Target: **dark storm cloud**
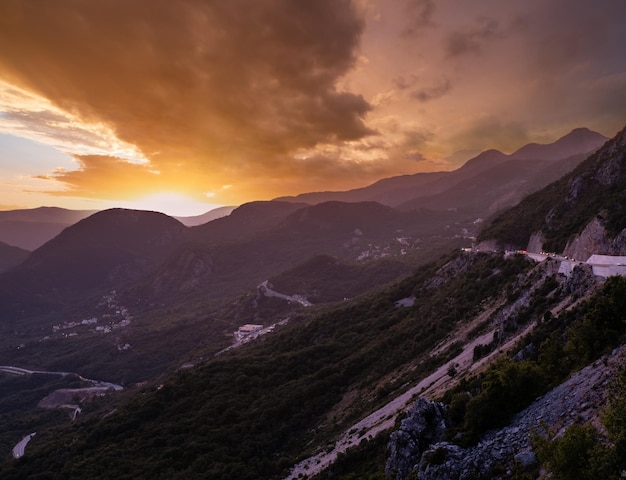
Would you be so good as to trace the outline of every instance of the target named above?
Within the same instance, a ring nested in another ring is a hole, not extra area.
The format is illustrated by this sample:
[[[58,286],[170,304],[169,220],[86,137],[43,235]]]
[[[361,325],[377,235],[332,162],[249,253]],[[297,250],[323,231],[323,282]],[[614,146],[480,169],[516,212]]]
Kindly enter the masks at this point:
[[[51,2],[7,0],[0,3],[0,75],[11,83],[46,97],[56,105],[86,121],[108,124],[121,140],[138,146],[156,169],[167,170],[184,165],[192,171],[246,169],[241,174],[252,173],[259,164],[282,161],[286,153],[324,143],[357,140],[373,133],[362,121],[371,108],[362,96],[337,90],[336,82],[354,66],[364,24],[353,3],[347,0],[234,0],[223,2],[153,0],[62,0]],[[85,182],[90,174],[85,170]]]
[[[446,41],[446,52],[447,56],[452,57],[480,53],[487,43],[503,36],[498,20],[490,18],[483,17],[477,20],[477,26],[462,32],[458,31],[450,33]]]

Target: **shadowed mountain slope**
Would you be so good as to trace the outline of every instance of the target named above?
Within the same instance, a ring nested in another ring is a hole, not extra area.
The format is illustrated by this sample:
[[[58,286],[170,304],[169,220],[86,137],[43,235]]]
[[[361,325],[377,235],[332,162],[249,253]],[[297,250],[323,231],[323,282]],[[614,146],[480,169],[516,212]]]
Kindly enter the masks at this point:
[[[606,141],[606,137],[584,128],[578,128],[550,144],[529,144],[509,155],[496,150],[488,150],[469,160],[461,168],[448,172],[424,173],[388,178],[367,187],[343,192],[320,192],[282,198],[282,200],[301,201],[312,203],[334,200],[347,202],[362,201],[374,201],[391,206],[398,206],[404,209],[431,208],[442,210],[450,208],[471,209],[473,215],[486,215],[506,206],[513,205],[528,193],[541,188],[564,172],[562,168],[571,168]],[[554,171],[552,164],[561,162],[561,167]],[[546,176],[550,171],[553,176]]]
[[[577,166],[574,170],[544,189],[529,196],[516,206],[497,217],[490,226],[480,234],[479,241],[495,240],[502,245],[525,249],[532,234],[539,233],[546,250],[560,252],[595,219],[600,222],[609,237],[616,239],[626,226],[626,129],[620,132],[599,150]],[[616,246],[616,253],[621,249]]]
[[[117,209],[97,213],[67,228],[59,235],[35,251],[17,268],[0,276],[0,296],[5,295],[16,300],[3,302],[3,309],[16,309],[25,312],[39,303],[26,300],[30,294],[45,305],[46,300],[57,301],[80,298],[103,289],[116,288],[131,280],[149,272],[178,248],[188,239],[188,230],[182,224],[168,216],[159,213]]]
[[[193,229],[194,242],[185,245],[151,274],[133,287],[131,295],[146,299],[175,297],[181,294],[214,297],[256,287],[259,283],[316,255],[329,255],[348,260],[362,259],[390,255],[384,249],[396,248],[398,256],[403,245],[397,240],[409,235],[421,238],[430,252],[428,243],[433,243],[432,251],[441,251],[452,239],[441,234],[445,226],[455,221],[454,213],[441,214],[427,211],[402,212],[373,202],[350,203],[331,202],[310,206],[304,206],[287,202],[257,202],[237,208],[230,216]],[[377,249],[378,255],[369,255],[373,249]],[[436,235],[438,244],[429,240]]]
[[[347,262],[328,255],[317,255],[296,266],[269,279],[268,286],[282,293],[290,295],[300,295],[314,304],[341,301],[363,293],[373,288],[390,282],[402,276],[410,273],[411,269],[408,265],[395,260],[384,259],[364,264]]]

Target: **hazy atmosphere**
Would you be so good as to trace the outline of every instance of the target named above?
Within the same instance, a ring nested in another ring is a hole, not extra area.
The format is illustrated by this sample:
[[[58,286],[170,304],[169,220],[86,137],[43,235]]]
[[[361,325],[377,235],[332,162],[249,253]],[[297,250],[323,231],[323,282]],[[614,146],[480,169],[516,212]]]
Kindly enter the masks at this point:
[[[622,128],[626,109],[625,2],[621,0],[533,0],[524,2],[429,0],[295,1],[286,0],[210,2],[205,1],[63,0],[52,2],[6,0],[0,3],[0,209],[31,208],[46,204],[79,209],[97,209],[118,206],[163,210],[172,214],[198,214],[217,206],[320,190],[342,190],[367,185],[382,177],[423,171],[452,170],[484,149],[495,148],[508,153],[530,142],[549,143],[577,127],[586,127],[610,137]]]

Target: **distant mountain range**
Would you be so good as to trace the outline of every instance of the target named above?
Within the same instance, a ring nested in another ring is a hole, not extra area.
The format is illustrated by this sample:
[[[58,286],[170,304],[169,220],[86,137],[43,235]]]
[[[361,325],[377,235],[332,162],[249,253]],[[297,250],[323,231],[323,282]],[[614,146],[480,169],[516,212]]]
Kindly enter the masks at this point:
[[[585,260],[593,253],[614,255],[624,251],[626,244],[626,237],[622,231],[626,218],[626,129],[620,132],[601,149],[581,163],[572,171],[542,190],[530,195],[513,208],[498,216],[491,225],[480,234],[479,241],[494,241],[503,248],[529,248],[535,251],[542,249],[554,252],[564,252]],[[534,236],[534,245],[529,245]]]
[[[23,262],[26,258],[30,252],[26,250],[16,247],[0,242],[0,273],[9,269]]]
[[[528,193],[539,189],[560,177],[601,146],[608,139],[602,135],[585,128],[578,128],[553,143],[543,145],[534,143],[526,145],[509,155],[496,150],[488,150],[471,159],[458,169],[450,172],[419,173],[383,179],[367,187],[341,192],[327,192],[307,193],[292,197],[282,197],[277,200],[303,202],[313,204],[329,201],[359,202],[372,201],[403,209],[428,208],[438,210],[444,210],[452,208],[471,210],[476,213],[492,213],[516,203]]]
[[[232,206],[225,206],[213,209],[203,214],[194,216],[175,216],[176,219],[185,225],[190,227],[204,224],[223,217],[230,215],[233,210],[238,207]]]
[[[40,207],[33,209],[26,209],[6,211],[0,211],[0,241],[15,246],[32,251],[59,234],[65,228],[97,212],[97,210],[71,210],[55,207]]]
[[[400,254],[423,258],[476,233],[477,220],[502,209],[575,167],[589,151],[595,151],[606,139],[600,134],[581,128],[548,145],[528,144],[510,155],[494,150],[484,152],[453,172],[435,172],[388,178],[359,190],[301,195],[291,199],[248,203],[237,208],[224,207],[200,216],[183,219],[190,227],[162,214],[118,209],[100,212],[68,210],[46,207],[36,209],[0,212],[0,241],[31,245],[47,241],[27,258],[23,251],[0,248],[0,269],[16,268],[0,278],[0,298],[4,298],[0,311],[9,316],[45,310],[47,305],[78,298],[108,288],[132,287],[130,295],[138,295],[147,300],[192,292],[215,298],[226,293],[254,287],[258,283],[315,255],[330,255],[347,260],[371,259]]]
[[[543,187],[571,170],[590,153],[600,147],[607,139],[602,135],[585,128],[578,128],[551,144],[529,144],[508,155],[496,150],[488,150],[471,159],[458,169],[450,172],[433,172],[399,176],[383,179],[369,186],[349,191],[306,193],[293,197],[282,197],[275,200],[305,204],[316,204],[331,201],[352,202],[375,202],[405,210],[418,209],[430,209],[436,211],[459,209],[468,215],[479,216],[489,215],[517,203],[526,195]],[[0,211],[0,242],[32,251],[57,235],[64,229],[82,219],[94,214],[97,210],[69,210],[56,207],[40,207],[35,209]],[[219,207],[201,215],[190,217],[174,217],[186,226],[211,225],[204,228],[208,232],[225,228],[220,224],[212,224],[214,220],[230,215],[237,207]],[[264,210],[262,219],[254,219],[254,205],[259,202],[251,202],[242,210],[238,208],[238,215],[248,215],[247,226],[242,228],[246,231],[253,231],[255,223],[264,224],[270,210]]]

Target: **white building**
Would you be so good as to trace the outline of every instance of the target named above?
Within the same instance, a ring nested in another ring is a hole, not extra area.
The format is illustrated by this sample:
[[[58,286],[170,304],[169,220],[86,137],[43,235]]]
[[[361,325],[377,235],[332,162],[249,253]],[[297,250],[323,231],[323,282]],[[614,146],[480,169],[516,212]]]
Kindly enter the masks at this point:
[[[241,339],[251,335],[254,333],[258,332],[263,329],[263,325],[253,324],[247,324],[240,327],[235,333],[236,338],[240,340]]]
[[[626,276],[626,256],[618,256],[600,255],[594,254],[588,259],[586,263],[591,265],[593,270],[594,275],[600,276],[605,278],[618,275],[621,276]]]

